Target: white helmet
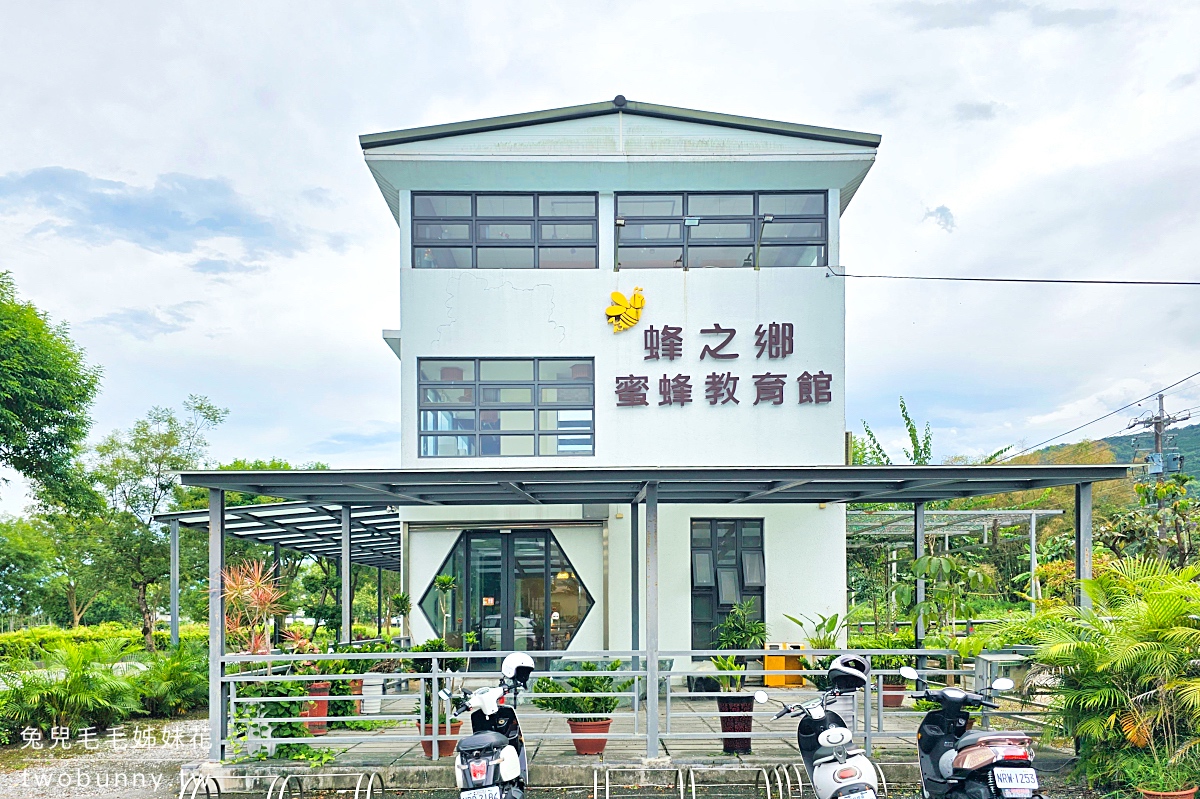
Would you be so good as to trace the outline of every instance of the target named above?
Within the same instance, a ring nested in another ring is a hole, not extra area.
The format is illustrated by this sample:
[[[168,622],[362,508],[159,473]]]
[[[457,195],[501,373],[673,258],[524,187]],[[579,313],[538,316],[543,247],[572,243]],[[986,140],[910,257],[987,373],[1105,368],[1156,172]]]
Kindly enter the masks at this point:
[[[501,669],[503,676],[514,681],[524,687],[535,667],[533,659],[526,652],[514,652],[505,657]]]

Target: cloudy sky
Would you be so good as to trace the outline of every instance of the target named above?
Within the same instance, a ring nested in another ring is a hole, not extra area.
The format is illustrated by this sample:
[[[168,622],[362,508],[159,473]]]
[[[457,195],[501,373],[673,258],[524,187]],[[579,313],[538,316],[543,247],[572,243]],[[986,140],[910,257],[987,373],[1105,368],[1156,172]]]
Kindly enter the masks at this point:
[[[189,393],[205,394],[232,412],[212,438],[214,458],[277,457],[352,467],[394,465],[398,444],[398,365],[379,335],[396,320],[398,234],[357,148],[357,134],[605,100],[621,92],[631,99],[883,134],[879,159],[843,220],[843,267],[858,273],[1200,279],[1200,3],[968,0],[960,2],[520,2],[471,3],[7,3],[0,12],[0,268],[12,271],[22,294],[62,321],[105,372],[95,412],[97,435],[128,424],[153,404],[178,406]],[[1014,442],[1036,443],[1200,370],[1200,289],[1006,285],[851,279],[848,288],[848,419],[867,419],[899,456],[898,394],[934,426],[936,457],[989,452]],[[1200,406],[1199,377],[1169,396],[1169,408]],[[1123,412],[1063,440],[1105,436],[1125,426]],[[0,488],[0,509],[20,509],[19,490]]]

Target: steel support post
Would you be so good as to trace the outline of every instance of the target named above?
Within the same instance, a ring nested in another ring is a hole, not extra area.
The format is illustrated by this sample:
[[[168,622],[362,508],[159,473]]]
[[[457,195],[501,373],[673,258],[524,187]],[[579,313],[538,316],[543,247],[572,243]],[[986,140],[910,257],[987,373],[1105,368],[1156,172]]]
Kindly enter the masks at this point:
[[[659,753],[658,684],[659,611],[658,598],[658,487],[657,482],[650,482],[646,491],[646,647],[647,659],[646,667],[647,677],[647,742],[646,753],[648,758],[657,758]]]
[[[282,571],[281,552],[280,545],[276,543],[273,548],[272,574],[276,581],[281,580]],[[280,615],[273,618],[273,626],[272,639],[275,646],[279,645],[281,638],[281,632]]]
[[[635,502],[630,505],[630,586],[631,608],[631,649],[637,651],[640,647],[640,604],[639,585],[641,577],[640,556],[639,504]],[[634,654],[631,664],[632,670],[636,672],[639,668],[639,658]]]
[[[919,559],[925,555],[925,504],[917,501],[914,505],[914,559]],[[914,627],[914,647],[920,649],[924,648],[925,624],[923,613],[918,613]],[[926,586],[923,578],[917,577],[915,588],[915,600],[919,608],[924,603]],[[917,667],[920,671],[926,667],[926,657],[917,657]],[[917,682],[917,690],[922,690],[923,682]]]
[[[341,620],[340,643],[349,643],[352,638],[351,556],[351,507],[344,504],[341,509],[340,567],[341,581]]]
[[[1036,614],[1037,607],[1035,601],[1038,597],[1038,585],[1036,572],[1038,563],[1037,558],[1037,517],[1036,512],[1031,512],[1030,517],[1030,580],[1031,614]]]
[[[1075,486],[1075,574],[1077,581],[1092,579],[1093,552],[1092,537],[1092,483],[1082,483]],[[1082,589],[1081,585],[1076,586],[1076,603],[1079,607],[1091,609],[1092,600]]]
[[[383,605],[382,590],[383,590],[382,567],[378,565],[377,570],[377,638],[382,637]]]
[[[177,519],[172,519],[169,526],[170,534],[170,640],[173,647],[179,645],[179,523]]]
[[[209,559],[208,582],[209,617],[209,696],[210,760],[219,762],[222,758],[222,744],[227,724],[224,684],[225,606],[223,591],[224,543],[224,491],[217,489],[209,489]]]

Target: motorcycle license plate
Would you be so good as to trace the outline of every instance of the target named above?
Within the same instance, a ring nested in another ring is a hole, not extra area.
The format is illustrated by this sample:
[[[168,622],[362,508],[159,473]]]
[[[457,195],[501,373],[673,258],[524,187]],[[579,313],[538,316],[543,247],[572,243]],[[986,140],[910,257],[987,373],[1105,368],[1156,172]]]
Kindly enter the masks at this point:
[[[478,789],[464,790],[460,792],[460,799],[500,799],[501,794],[499,786],[490,786]]]
[[[992,772],[996,787],[1001,790],[1003,796],[1009,799],[1028,799],[1039,786],[1036,772],[1030,768],[1004,768],[994,768]]]
[[[876,799],[876,793],[868,788],[867,790],[860,791],[843,795],[840,799]]]

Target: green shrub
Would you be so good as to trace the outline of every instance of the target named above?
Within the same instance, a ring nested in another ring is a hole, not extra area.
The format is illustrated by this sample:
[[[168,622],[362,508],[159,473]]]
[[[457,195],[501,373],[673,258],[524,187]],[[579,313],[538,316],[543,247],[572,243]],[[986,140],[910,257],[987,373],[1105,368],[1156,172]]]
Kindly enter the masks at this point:
[[[44,732],[55,726],[77,729],[86,727],[107,728],[143,711],[139,696],[137,670],[120,662],[135,650],[127,640],[117,638],[102,642],[79,643],[59,641],[36,654],[43,668],[35,668],[31,661],[9,661],[6,676],[7,689],[0,691],[0,719],[11,729],[36,728]]]
[[[68,629],[53,627],[38,627],[0,634],[0,659],[12,659],[16,660],[35,659],[39,652],[61,642],[76,644],[91,643],[120,639],[140,647],[143,640],[140,629],[114,622],[106,622],[101,624]],[[207,624],[187,624],[180,627],[181,642],[208,643]],[[170,641],[169,631],[157,630],[152,634],[157,648],[168,648]]]
[[[633,683],[632,678],[616,684],[614,676],[585,673],[600,671],[599,665],[591,661],[568,665],[565,671],[578,671],[585,672],[568,677],[562,682],[543,676],[534,682],[533,693],[554,695],[532,699],[533,704],[542,709],[565,714],[571,721],[593,721],[609,719],[619,703],[619,696],[580,696],[576,694],[616,694],[626,691]],[[616,671],[621,667],[621,661],[617,660],[606,667],[605,671]]]
[[[180,646],[158,652],[148,658],[147,668],[137,676],[137,686],[141,694],[142,705],[151,716],[168,717],[181,714],[206,703],[208,694],[207,655],[204,649],[195,643],[185,643],[181,641]]]

